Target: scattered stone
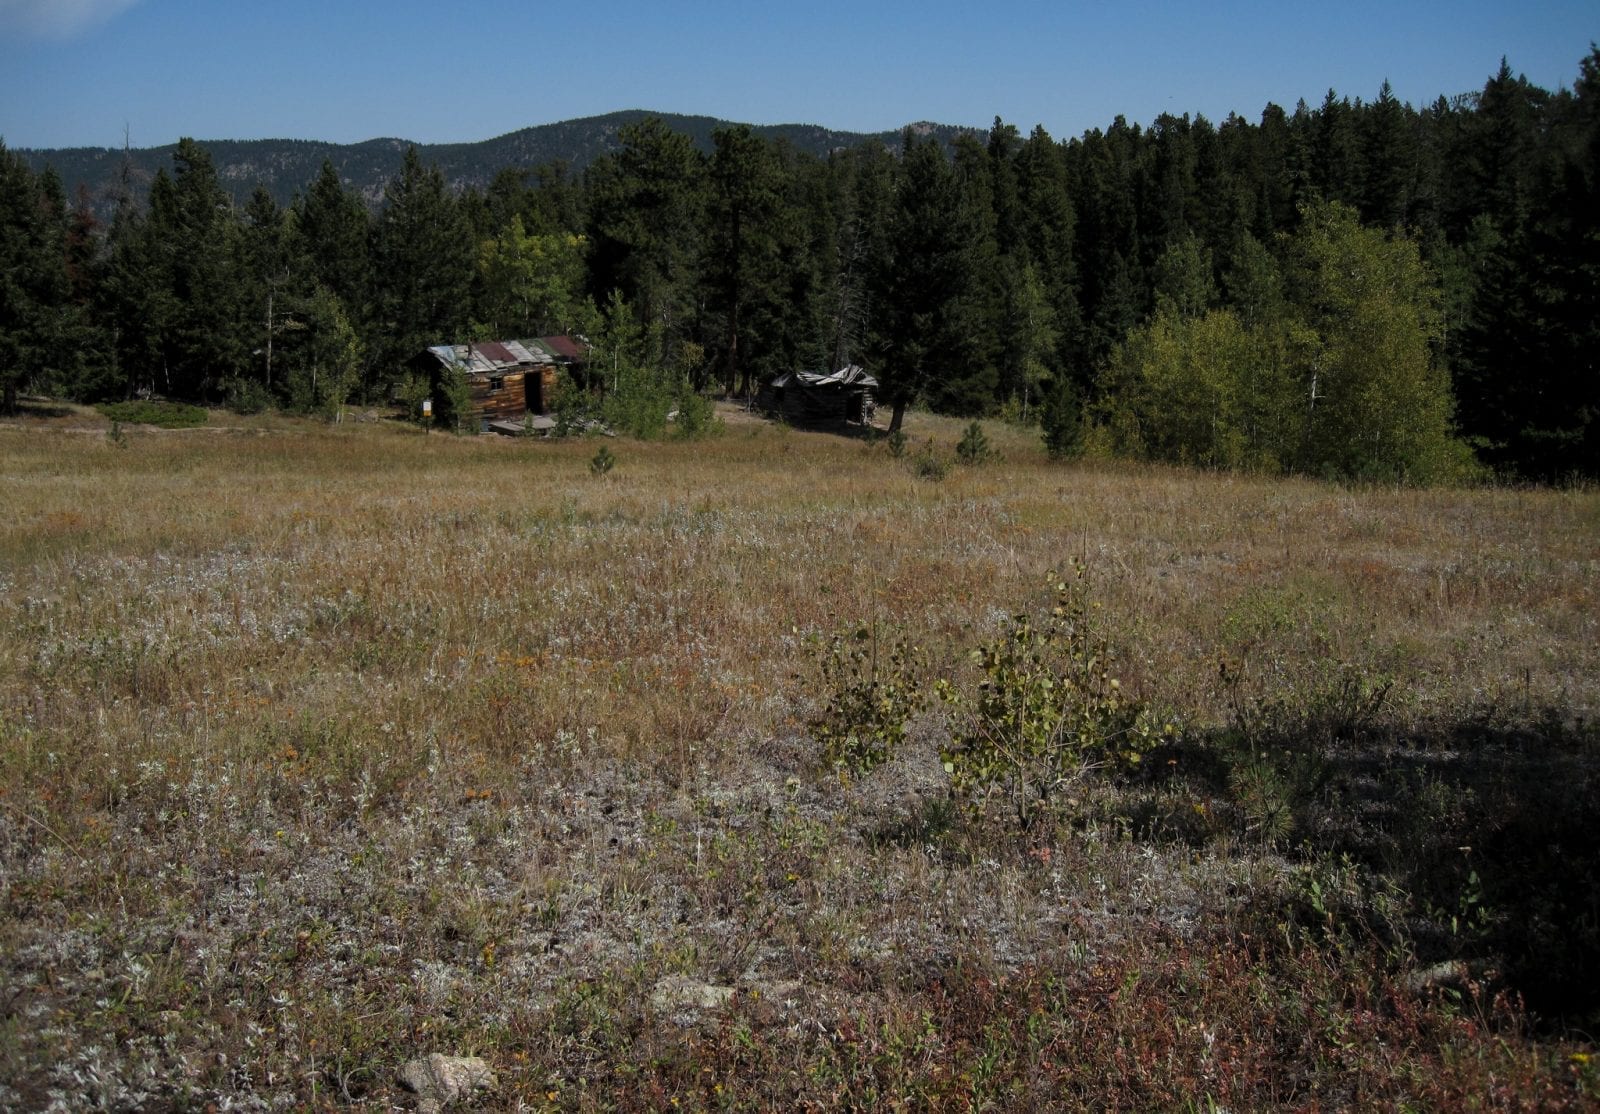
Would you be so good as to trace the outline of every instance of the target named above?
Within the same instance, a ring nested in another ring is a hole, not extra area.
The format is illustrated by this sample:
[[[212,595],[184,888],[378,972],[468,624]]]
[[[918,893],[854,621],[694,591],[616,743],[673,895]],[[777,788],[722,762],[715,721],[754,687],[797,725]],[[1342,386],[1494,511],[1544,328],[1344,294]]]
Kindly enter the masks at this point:
[[[653,989],[650,1000],[653,1008],[663,1013],[681,1010],[698,1011],[714,1010],[730,1001],[736,994],[736,988],[703,983],[680,976],[670,976],[659,981]]]
[[[455,1057],[435,1053],[423,1059],[409,1061],[398,1070],[396,1078],[401,1085],[418,1096],[417,1109],[425,1114],[436,1114],[450,1104],[477,1091],[492,1089],[498,1084],[485,1059],[474,1057]]]
[[[1420,994],[1431,989],[1443,987],[1459,987],[1468,981],[1470,973],[1466,964],[1458,960],[1448,960],[1411,973],[1406,978],[1407,988],[1413,993]]]

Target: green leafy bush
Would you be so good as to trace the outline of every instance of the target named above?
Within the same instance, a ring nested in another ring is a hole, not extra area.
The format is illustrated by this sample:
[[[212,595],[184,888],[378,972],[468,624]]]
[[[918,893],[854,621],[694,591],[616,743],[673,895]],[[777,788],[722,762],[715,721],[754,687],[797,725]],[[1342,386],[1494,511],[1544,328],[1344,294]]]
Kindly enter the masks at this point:
[[[590,470],[593,475],[600,476],[607,474],[614,468],[616,461],[615,457],[608,447],[602,444],[590,462]]]
[[[1059,801],[1059,792],[1093,769],[1132,766],[1174,728],[1158,724],[1144,704],[1127,698],[1113,673],[1114,655],[1106,637],[1093,624],[1085,568],[1076,561],[1066,577],[1052,577],[1053,607],[1041,618],[1022,612],[1012,617],[999,637],[972,651],[971,657],[984,676],[975,699],[960,692],[947,680],[936,685],[944,701],[967,713],[943,756],[957,792],[968,796],[979,810],[994,796],[1008,800],[1021,827],[1027,828]]]
[[[571,436],[582,431],[588,412],[589,397],[564,369],[557,373],[555,387],[550,400],[551,414],[555,421],[554,434],[559,437]]]
[[[436,395],[436,423],[457,433],[474,434],[479,433],[479,425],[472,415],[472,400],[471,391],[465,372],[458,368],[452,368],[442,373]]]
[[[422,425],[427,425],[429,420],[423,413],[423,403],[432,397],[431,384],[426,376],[415,374],[408,374],[401,382],[396,392],[396,396],[403,408],[407,419]],[[315,404],[315,396],[308,395],[304,400],[298,400],[295,408],[309,411]]]
[[[721,424],[716,415],[714,401],[695,390],[685,382],[682,386],[678,402],[676,423],[678,437],[685,439],[695,439],[715,432]]]
[[[666,433],[668,413],[673,409],[674,397],[670,387],[643,369],[635,369],[631,378],[624,379],[621,385],[606,395],[600,408],[603,421],[615,431],[642,440],[658,440]]]
[[[822,744],[825,759],[845,776],[867,772],[891,758],[904,739],[907,722],[926,702],[917,678],[921,651],[903,638],[885,645],[875,627],[864,626],[848,633],[836,632],[814,649],[829,701],[821,714],[809,724],[812,735]]]
[[[98,407],[99,411],[114,422],[149,425],[172,429],[181,428],[192,428],[204,425],[208,417],[207,411],[201,407],[162,401],[142,400],[124,402],[104,403]]]
[[[255,380],[238,377],[227,379],[224,385],[224,403],[228,410],[239,415],[252,415],[260,413],[271,407],[273,400],[271,393],[263,384]]]

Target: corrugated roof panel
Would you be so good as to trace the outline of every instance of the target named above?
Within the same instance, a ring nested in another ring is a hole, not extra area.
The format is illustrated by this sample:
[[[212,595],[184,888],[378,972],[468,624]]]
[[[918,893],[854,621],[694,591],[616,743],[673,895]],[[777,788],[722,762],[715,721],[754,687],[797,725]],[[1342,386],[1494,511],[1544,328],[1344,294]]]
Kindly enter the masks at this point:
[[[470,375],[504,374],[529,365],[548,365],[554,362],[582,362],[587,358],[588,344],[566,335],[532,339],[476,342],[470,345],[431,345],[426,350],[447,367],[459,369]]]
[[[849,386],[870,389],[878,387],[878,381],[858,365],[851,365],[831,373],[803,371],[781,373],[784,383],[773,380],[772,386],[786,386],[791,377],[808,386],[818,387]]]
[[[474,345],[475,350],[490,361],[497,364],[513,364],[517,362],[516,358],[502,343],[491,341],[484,341]]]
[[[502,342],[502,346],[518,364],[524,364],[548,362],[537,357],[532,353],[520,342],[514,340]]]
[[[577,342],[570,336],[561,335],[539,338],[539,343],[557,357],[568,361],[583,361],[587,356],[586,348],[580,348]]]
[[[428,351],[444,364],[454,367],[462,365],[463,360],[457,353],[455,346],[445,345],[428,347]]]

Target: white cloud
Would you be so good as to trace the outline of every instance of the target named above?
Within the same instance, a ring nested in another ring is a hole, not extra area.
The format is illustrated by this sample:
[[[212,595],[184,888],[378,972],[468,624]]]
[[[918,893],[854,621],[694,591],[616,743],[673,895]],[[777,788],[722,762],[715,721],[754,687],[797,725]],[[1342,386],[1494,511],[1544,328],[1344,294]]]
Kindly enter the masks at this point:
[[[0,31],[15,32],[44,38],[67,39],[109,20],[139,0],[0,0]]]

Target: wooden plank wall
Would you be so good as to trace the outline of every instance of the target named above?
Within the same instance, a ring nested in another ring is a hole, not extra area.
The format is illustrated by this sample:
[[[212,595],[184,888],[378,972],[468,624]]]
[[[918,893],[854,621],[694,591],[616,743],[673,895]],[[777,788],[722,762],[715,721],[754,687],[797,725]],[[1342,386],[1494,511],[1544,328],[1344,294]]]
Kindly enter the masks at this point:
[[[520,421],[529,409],[524,372],[513,372],[500,377],[474,376],[469,379],[468,386],[474,414],[484,420],[505,420]],[[497,388],[493,387],[496,377],[501,385]]]

